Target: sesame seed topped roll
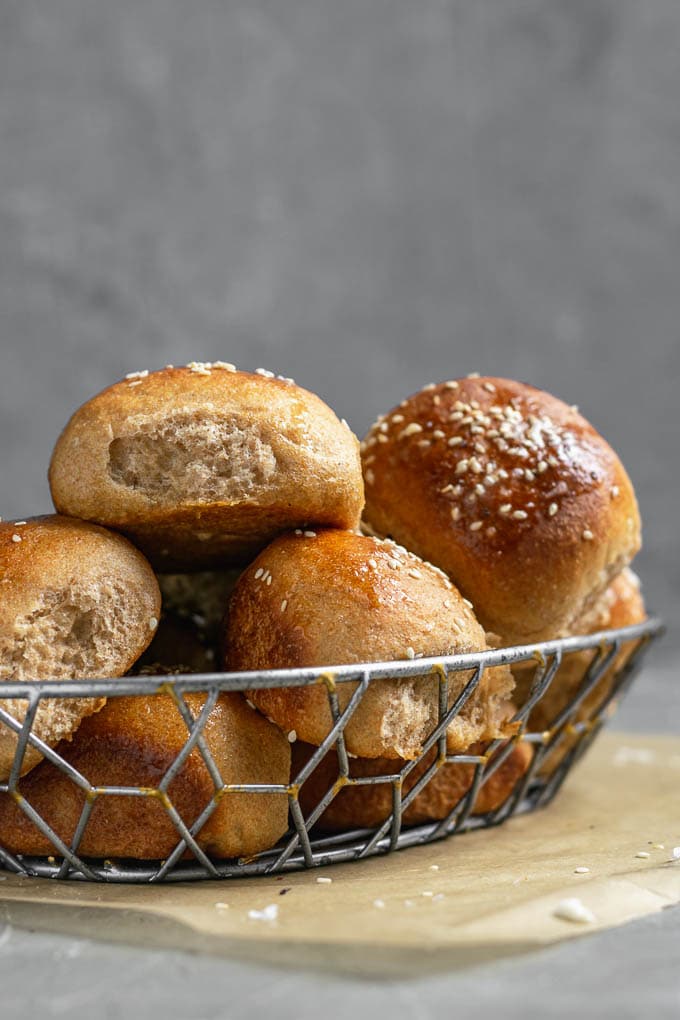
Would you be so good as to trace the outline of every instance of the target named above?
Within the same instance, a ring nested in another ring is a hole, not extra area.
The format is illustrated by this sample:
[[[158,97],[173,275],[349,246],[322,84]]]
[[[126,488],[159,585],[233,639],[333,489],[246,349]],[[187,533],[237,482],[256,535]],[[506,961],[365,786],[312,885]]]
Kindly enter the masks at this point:
[[[361,445],[366,491],[365,520],[374,533],[391,537],[444,570],[472,603],[482,625],[509,643],[531,642],[567,633],[573,620],[584,612],[640,548],[640,519],[632,485],[616,453],[578,411],[552,396],[523,383],[497,378],[469,377],[426,387],[376,422]]]
[[[486,650],[486,637],[471,608],[443,573],[395,544],[337,529],[284,535],[271,544],[242,575],[233,594],[226,623],[224,652],[227,669],[242,670],[319,666],[418,658]],[[367,757],[414,758],[437,723],[439,707],[439,677],[427,676],[372,680],[344,731],[348,752]],[[448,749],[460,752],[476,741],[510,735],[516,727],[507,723],[514,710],[509,698],[514,684],[507,666],[485,669],[480,682],[447,729]],[[318,746],[334,725],[325,684],[317,683],[308,686],[254,690],[248,694],[257,707],[285,731]],[[473,674],[464,670],[450,675],[449,700],[451,705]],[[337,683],[339,707],[345,708],[357,683]]]
[[[357,438],[318,396],[267,371],[239,372],[230,363],[193,363],[187,366],[134,373],[92,398],[75,412],[54,447],[49,474],[52,497],[59,511],[120,530],[134,541],[160,571],[204,570],[246,563],[275,536],[297,526],[357,527],[363,502],[363,488]]]

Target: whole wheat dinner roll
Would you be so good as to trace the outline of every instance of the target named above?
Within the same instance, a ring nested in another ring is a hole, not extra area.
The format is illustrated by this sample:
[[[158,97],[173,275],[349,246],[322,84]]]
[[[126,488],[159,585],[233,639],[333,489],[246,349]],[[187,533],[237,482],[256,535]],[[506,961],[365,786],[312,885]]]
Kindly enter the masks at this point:
[[[647,618],[639,580],[632,570],[625,568],[593,605],[573,623],[574,634],[588,634],[607,629],[616,629],[643,622]],[[529,730],[543,732],[551,730],[559,716],[576,696],[584,680],[587,669],[596,654],[593,649],[566,655],[548,688],[531,711],[527,724]],[[591,719],[611,692],[615,676],[628,660],[638,642],[633,641],[623,643],[609,668],[580,704],[574,713],[573,722],[582,722]],[[535,669],[534,665],[523,662],[512,666],[517,685],[515,699],[520,706],[528,698]],[[542,764],[541,772],[552,769],[575,743],[575,736],[567,733]]]
[[[351,528],[357,525],[364,498],[357,441],[351,430],[317,396],[270,373],[240,373],[224,362],[135,373],[100,393],[76,411],[57,442],[48,474],[55,507],[64,513],[116,528],[131,537],[159,570],[174,572],[246,563],[276,535],[291,528],[315,524]]]
[[[316,824],[316,828],[334,832],[376,827],[390,815],[393,809],[392,783],[387,782],[376,785],[346,785],[337,793]],[[402,812],[402,824],[409,826],[444,819],[470,789],[474,778],[475,765],[462,763],[447,763],[440,766],[423,788]],[[506,757],[480,786],[471,812],[479,816],[502,806],[529,766],[532,756],[531,746],[526,742],[516,743]],[[304,816],[308,816],[338,779],[338,760],[335,751],[330,751],[300,787],[299,800]],[[368,758],[349,758],[349,774],[353,778],[396,774],[405,763],[402,759]],[[432,764],[437,756],[437,748],[432,748],[403,780],[402,793],[404,798]],[[292,777],[308,762],[316,748],[299,741],[293,744]],[[485,755],[485,744],[474,744],[465,752],[470,755]]]
[[[0,696],[3,681],[121,677],[136,661],[154,636],[160,614],[160,594],[155,575],[143,555],[123,537],[92,524],[57,516],[43,516],[23,522],[0,523]],[[33,733],[50,746],[72,735],[83,717],[102,708],[104,698],[42,699],[33,724]],[[10,773],[18,736],[0,719],[0,778],[6,779]],[[0,707],[21,722],[26,717],[27,700],[0,698]],[[23,761],[22,774],[42,759],[40,752],[28,745]]]
[[[102,711],[84,720],[72,742],[58,745],[58,752],[94,786],[109,785],[155,789],[189,737],[188,731],[170,695],[111,697]],[[291,748],[279,730],[249,707],[242,695],[222,693],[208,718],[204,729],[205,741],[225,783],[288,784]],[[159,798],[101,794],[96,800],[78,851],[83,856],[161,859],[168,856],[181,838]],[[288,805],[286,793],[267,794],[226,792],[197,835],[197,843],[212,857],[232,857],[254,854],[275,844],[287,829]],[[19,782],[19,791],[67,845],[72,841],[85,800],[85,793],[52,763],[44,761]],[[168,787],[168,797],[189,828],[212,799],[216,789],[198,748],[193,749]],[[0,843],[13,853],[42,855],[57,853],[52,845],[9,795],[0,795]],[[205,694],[185,694],[185,699],[195,719],[205,702]]]
[[[485,635],[468,604],[443,573],[394,544],[347,532],[326,530],[282,536],[269,546],[243,574],[234,591],[227,620],[224,653],[228,669],[239,670],[316,666],[444,655],[486,649]],[[437,724],[439,679],[432,677],[372,680],[345,731],[348,751],[359,756],[417,758],[425,739]],[[513,732],[507,721],[513,710],[509,698],[513,685],[509,669],[498,667],[484,671],[479,685],[449,726],[448,741],[451,750],[461,750],[477,740],[489,740]],[[294,731],[301,740],[319,745],[333,726],[325,683],[310,686],[250,691],[249,697],[264,713],[287,732]],[[449,697],[451,704],[472,674],[465,672],[451,675]],[[337,683],[337,698],[344,709],[357,683]]]
[[[366,497],[365,520],[375,534],[389,536],[446,571],[474,607],[482,626],[500,635],[505,643],[531,642],[567,633],[586,604],[592,604],[640,548],[640,521],[633,487],[615,452],[576,409],[529,385],[505,379],[474,377],[428,386],[377,421],[362,444]]]

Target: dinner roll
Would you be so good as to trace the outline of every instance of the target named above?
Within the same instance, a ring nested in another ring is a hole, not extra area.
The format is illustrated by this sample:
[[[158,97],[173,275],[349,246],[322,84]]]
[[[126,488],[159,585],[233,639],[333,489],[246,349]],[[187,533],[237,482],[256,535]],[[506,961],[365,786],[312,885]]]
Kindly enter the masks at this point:
[[[474,377],[433,385],[410,397],[374,425],[362,445],[366,495],[365,520],[375,534],[389,536],[446,571],[473,605],[483,627],[500,635],[506,644],[529,642],[568,633],[578,615],[600,595],[640,548],[640,521],[633,487],[615,452],[576,409],[529,385],[505,379]]]
[[[83,521],[49,515],[22,522],[0,523],[0,678],[8,681],[53,680],[120,677],[137,660],[154,636],[160,614],[160,594],[155,575],[144,557],[124,537]],[[39,703],[32,732],[50,746],[71,736],[83,717],[102,708],[104,698],[44,699]],[[0,720],[0,780],[10,775],[17,739],[16,733]],[[29,702],[23,699],[0,699],[0,707],[20,722],[24,720]],[[27,746],[21,770],[23,774],[43,757],[37,749]]]
[[[190,735],[171,695],[111,697],[102,711],[85,720],[71,743],[59,745],[58,752],[94,786],[117,786],[156,789]],[[287,739],[270,723],[251,709],[241,695],[221,693],[206,722],[203,736],[224,783],[288,784],[291,751]],[[162,798],[127,795],[99,795],[95,802],[78,850],[83,856],[158,859],[167,858],[181,837],[164,808]],[[195,838],[206,854],[219,858],[250,855],[273,846],[287,829],[288,795],[226,792]],[[53,764],[45,760],[18,784],[20,793],[68,846],[72,841],[87,795]],[[194,747],[167,788],[168,797],[187,827],[191,827],[215,794],[215,786],[199,750]],[[0,843],[13,853],[42,855],[56,853],[52,845],[9,795],[0,795]],[[199,716],[206,695],[190,693],[183,695],[193,717]]]
[[[329,530],[282,536],[269,546],[242,575],[232,597],[226,627],[224,654],[227,668],[234,670],[316,666],[446,655],[486,649],[485,635],[468,604],[440,571],[392,543],[343,531]],[[417,678],[372,680],[344,731],[349,752],[365,757],[417,757],[424,741],[438,723],[439,677],[431,675]],[[506,666],[485,670],[478,686],[449,726],[448,740],[451,750],[461,750],[477,740],[489,740],[513,732],[507,721],[513,709],[508,699],[514,683]],[[286,732],[294,731],[300,739],[318,745],[333,726],[325,682],[310,686],[250,691],[249,698]],[[449,698],[451,704],[472,675],[468,672],[451,674]],[[340,708],[345,708],[357,683],[345,682],[336,684]]]
[[[247,562],[276,535],[291,528],[315,524],[355,528],[364,501],[357,439],[318,396],[268,373],[236,372],[231,365],[218,362],[133,374],[100,393],[75,412],[55,446],[49,472],[53,500],[59,511],[119,529],[133,539],[160,571],[198,570]]]
[[[594,604],[587,609],[573,624],[574,634],[590,634],[601,630],[616,629],[643,622],[647,618],[639,580],[632,570],[625,568]],[[577,695],[585,680],[588,667],[596,654],[596,650],[587,650],[566,655],[547,689],[531,711],[527,724],[529,731],[546,732],[551,730],[559,716]],[[599,708],[610,694],[616,675],[625,664],[637,645],[637,641],[623,643],[609,668],[573,713],[572,722],[585,722],[595,717]],[[516,701],[519,705],[525,702],[529,694],[536,667],[526,662],[521,662],[512,667],[517,685]],[[577,740],[574,734],[566,733],[542,765],[542,772],[553,769]]]
[[[335,832],[378,827],[393,811],[392,783],[385,782],[374,785],[346,785],[341,788],[314,826],[322,830]],[[476,772],[473,764],[451,762],[441,765],[423,788],[402,812],[402,824],[407,826],[445,819],[471,787]],[[528,768],[532,757],[531,747],[526,741],[516,744],[480,787],[474,802],[472,814],[479,815],[495,810],[504,803]],[[299,800],[303,814],[307,817],[338,779],[338,759],[334,749],[326,755],[300,787]],[[352,778],[396,775],[406,762],[400,759],[372,758],[349,758],[349,773]],[[406,796],[437,758],[438,750],[434,746],[403,780],[402,797]],[[309,761],[316,748],[299,741],[293,744],[292,777]],[[485,744],[473,744],[465,754],[484,756]]]

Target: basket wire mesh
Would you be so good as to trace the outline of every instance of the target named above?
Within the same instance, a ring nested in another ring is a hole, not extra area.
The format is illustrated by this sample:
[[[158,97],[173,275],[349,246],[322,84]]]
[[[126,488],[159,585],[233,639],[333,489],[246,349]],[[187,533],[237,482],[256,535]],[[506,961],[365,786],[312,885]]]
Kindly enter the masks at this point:
[[[282,872],[359,859],[433,841],[473,829],[498,825],[515,815],[536,809],[551,802],[573,765],[583,755],[637,673],[648,645],[664,630],[660,620],[650,617],[643,624],[581,636],[443,658],[250,673],[220,673],[135,677],[81,681],[3,682],[0,686],[0,723],[18,735],[11,775],[0,786],[0,797],[10,797],[54,849],[50,856],[36,857],[12,853],[0,843],[0,866],[21,875],[109,882],[149,882],[221,879]],[[32,728],[40,702],[57,698],[108,698],[169,693],[186,727],[186,741],[156,787],[94,785],[58,752],[41,741]],[[221,693],[298,686],[324,684],[334,725],[324,740],[286,784],[225,783],[205,738],[205,725]],[[353,777],[344,732],[371,682],[386,678],[403,679],[430,676],[439,679],[438,720],[415,761],[395,760],[393,772]],[[163,860],[91,859],[78,853],[95,804],[111,796],[154,799],[162,806],[177,833],[177,844]],[[233,793],[276,794],[288,799],[290,828],[277,845],[250,858],[222,860],[213,858],[197,843],[198,834],[223,797]],[[476,689],[486,668],[500,665],[534,669],[514,718],[519,730],[512,739],[496,739],[479,753],[451,753],[447,750],[446,729]],[[30,745],[81,790],[85,800],[71,839],[63,840],[22,793],[20,777],[24,755]],[[378,826],[328,835],[318,823],[340,790],[380,784],[391,786],[391,811]],[[404,814],[443,766],[453,764],[472,767],[472,779],[444,816],[422,824],[404,825]],[[200,754],[212,781],[213,794],[196,817],[187,822],[173,803],[169,788],[194,750]],[[472,813],[480,792],[521,740],[531,745],[531,761],[498,806],[481,814]],[[532,729],[531,716],[552,685],[566,659],[583,662],[580,675],[566,703],[560,706],[547,728]],[[299,791],[329,752],[337,756],[337,771],[324,794],[303,811]],[[450,679],[461,671],[470,675],[454,702],[449,699]],[[352,681],[357,685],[344,710],[339,709],[338,685]],[[21,720],[6,710],[7,699],[22,699],[27,707]],[[192,714],[185,695],[199,692],[206,697],[200,712]],[[433,750],[433,759],[407,791],[409,776]]]

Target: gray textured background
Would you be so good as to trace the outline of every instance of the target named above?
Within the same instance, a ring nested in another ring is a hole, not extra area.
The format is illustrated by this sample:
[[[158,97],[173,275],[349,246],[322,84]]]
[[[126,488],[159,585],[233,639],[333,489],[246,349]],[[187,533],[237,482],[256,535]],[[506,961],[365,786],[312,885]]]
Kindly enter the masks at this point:
[[[638,563],[650,603],[673,623],[680,603],[677,539],[680,334],[680,4],[673,0],[191,0],[0,0],[0,515],[25,516],[50,507],[45,472],[55,437],[76,405],[129,370],[219,357],[250,369],[262,364],[317,390],[360,434],[376,415],[425,383],[475,370],[524,378],[578,405],[619,451],[636,484],[645,523],[645,548]],[[677,971],[657,959],[653,993],[631,992],[644,938],[668,945],[680,930],[668,917],[597,941],[605,969],[589,970],[581,947],[565,947],[538,964],[553,981],[594,989],[601,1016],[613,1002],[620,1017],[639,1015],[644,1002],[659,1016],[678,1013]],[[678,729],[678,684],[673,685],[678,637],[671,634],[654,658],[660,667],[625,707],[625,723]],[[162,954],[138,959],[135,981],[105,1013],[116,1017],[131,996],[177,1017],[193,989],[164,988]],[[532,982],[530,965],[484,972],[485,1002],[525,1016],[520,983]],[[4,948],[9,1009],[25,1005],[33,941],[16,937]],[[410,1015],[468,996],[474,980],[403,993]],[[221,1016],[225,1006],[219,965],[202,963],[204,1016]],[[47,940],[47,977],[73,973],[68,945]],[[41,998],[41,1011],[90,1010],[93,995]],[[95,977],[105,973],[101,952],[80,947]],[[572,1000],[554,1000],[544,1015],[570,1015]],[[263,1003],[274,997],[274,978],[261,984]],[[232,1003],[239,968],[228,970]]]

